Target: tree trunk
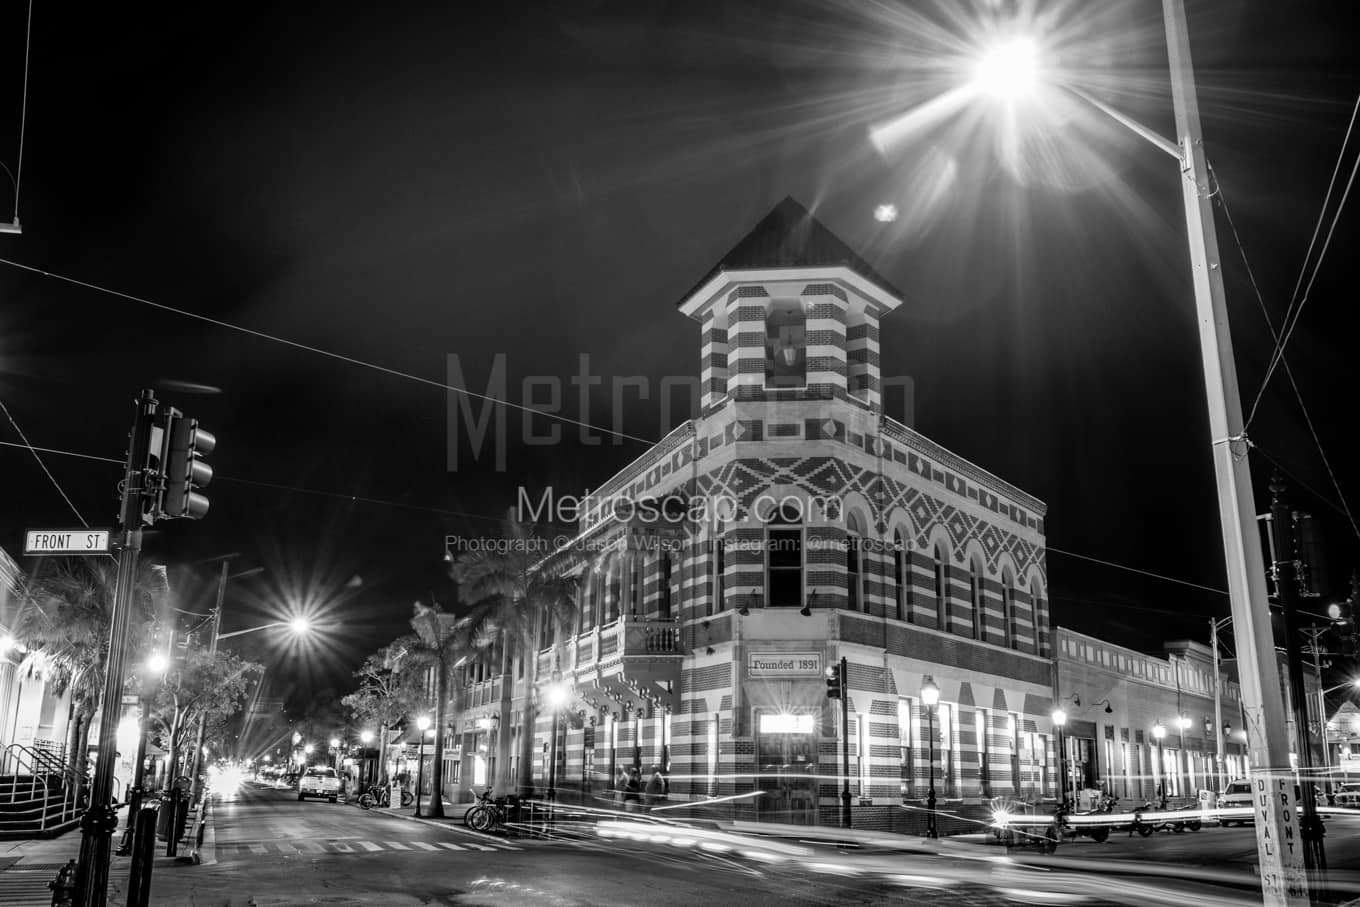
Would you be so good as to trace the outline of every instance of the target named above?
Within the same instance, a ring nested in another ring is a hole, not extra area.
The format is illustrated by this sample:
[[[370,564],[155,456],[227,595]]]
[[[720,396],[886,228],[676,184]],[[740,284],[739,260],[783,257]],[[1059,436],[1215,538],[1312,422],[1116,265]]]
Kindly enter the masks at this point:
[[[425,815],[435,819],[445,817],[442,794],[443,774],[443,751],[445,712],[445,700],[444,689],[446,685],[444,658],[442,656],[436,665],[434,689],[435,707],[434,729],[435,735],[431,771],[431,800]],[[423,746],[425,742],[421,739],[421,758],[423,758]],[[439,643],[443,642],[442,638],[438,638]]]

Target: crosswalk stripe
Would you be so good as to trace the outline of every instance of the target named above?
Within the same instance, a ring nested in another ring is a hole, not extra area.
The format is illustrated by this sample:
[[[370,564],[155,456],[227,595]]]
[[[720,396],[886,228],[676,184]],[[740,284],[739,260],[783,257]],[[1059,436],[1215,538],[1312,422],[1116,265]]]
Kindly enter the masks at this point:
[[[358,841],[358,845],[362,847],[369,852],[379,851],[383,849],[381,846],[369,841]]]
[[[345,853],[353,853],[354,851],[350,845],[342,843],[332,842],[331,846],[338,852]]]
[[[428,851],[435,851],[438,849],[435,845],[425,842],[420,841],[412,842],[413,846]]]
[[[392,841],[387,841],[382,843],[395,850],[409,850],[410,848],[406,845],[400,842]]]
[[[297,845],[299,850],[306,853],[327,853],[325,846],[316,842],[302,842]]]
[[[249,847],[252,853],[259,854],[263,854],[267,853],[267,848],[262,844],[250,844]]]
[[[54,873],[38,872],[0,871],[0,902],[10,907],[48,907],[52,901],[52,893],[47,885]]]
[[[461,851],[465,848],[459,845],[446,842],[437,842],[439,847],[442,847],[449,850],[457,851]]]
[[[296,853],[297,849],[287,842],[276,842],[275,846],[281,853]]]
[[[475,848],[485,851],[494,851],[498,849],[497,847],[490,846],[478,843],[468,842],[463,846]]]

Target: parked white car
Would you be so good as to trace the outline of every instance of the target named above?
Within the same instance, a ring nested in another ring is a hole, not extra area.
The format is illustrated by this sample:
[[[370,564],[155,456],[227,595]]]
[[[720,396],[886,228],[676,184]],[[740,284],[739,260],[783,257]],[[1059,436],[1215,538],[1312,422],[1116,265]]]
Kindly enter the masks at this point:
[[[298,800],[301,801],[309,797],[326,798],[332,803],[337,802],[341,786],[340,779],[333,768],[324,766],[314,766],[307,769],[300,778],[298,784]]]
[[[1335,806],[1360,808],[1360,782],[1347,782],[1340,785],[1335,791]]]
[[[1217,804],[1220,809],[1237,809],[1252,807],[1252,797],[1251,782],[1246,779],[1239,779],[1230,782],[1218,798]],[[1255,822],[1252,818],[1221,819],[1221,824],[1226,827],[1236,824],[1246,825]]]

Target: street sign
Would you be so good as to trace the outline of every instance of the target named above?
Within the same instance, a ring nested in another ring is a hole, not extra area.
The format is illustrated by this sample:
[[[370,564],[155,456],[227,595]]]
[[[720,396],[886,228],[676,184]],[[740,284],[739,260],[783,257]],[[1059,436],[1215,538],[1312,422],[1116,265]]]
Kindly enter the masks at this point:
[[[75,529],[77,530],[33,530],[26,533],[24,555],[39,556],[81,554],[99,554],[108,553],[110,548],[110,530]]]

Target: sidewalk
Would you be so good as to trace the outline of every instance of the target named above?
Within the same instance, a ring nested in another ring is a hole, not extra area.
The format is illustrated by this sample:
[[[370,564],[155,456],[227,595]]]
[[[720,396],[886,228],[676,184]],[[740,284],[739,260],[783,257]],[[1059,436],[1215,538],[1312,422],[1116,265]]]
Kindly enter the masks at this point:
[[[66,862],[78,858],[82,836],[77,827],[55,838],[8,841],[0,841],[0,903],[15,906],[33,904],[50,905],[51,895],[47,886]],[[192,872],[194,868],[192,843],[179,842],[176,857],[165,857],[166,842],[157,839],[151,872],[153,881],[163,874]],[[108,904],[112,907],[124,907],[131,857],[115,856],[111,857],[108,876]],[[215,835],[210,807],[206,817],[203,846],[199,852],[200,865],[216,864]],[[119,810],[119,826],[112,839],[112,848],[116,851],[122,839],[127,811],[125,807]],[[191,811],[185,834],[192,835],[197,814]]]

